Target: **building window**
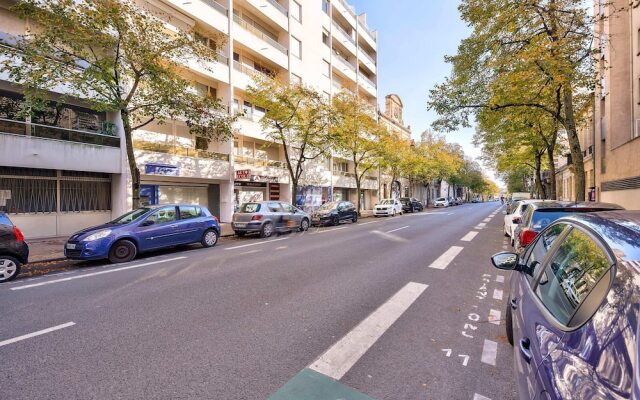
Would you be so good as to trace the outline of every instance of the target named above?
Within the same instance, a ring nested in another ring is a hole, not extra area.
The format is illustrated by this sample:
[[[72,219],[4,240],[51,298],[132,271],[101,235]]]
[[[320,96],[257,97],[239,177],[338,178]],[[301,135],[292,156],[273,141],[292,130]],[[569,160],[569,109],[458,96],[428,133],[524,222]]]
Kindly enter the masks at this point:
[[[328,16],[329,14],[329,5],[328,0],[322,0],[322,9]]]
[[[346,162],[334,161],[334,171],[339,172],[348,172],[348,163]]]
[[[291,76],[291,83],[295,85],[300,84],[301,84],[302,80],[302,78],[301,77],[297,75],[292,73]]]
[[[323,29],[322,36],[322,41],[326,46],[330,47],[329,32],[325,29]]]
[[[252,105],[250,102],[246,101],[244,101],[243,104],[243,111],[247,116],[252,115]]]
[[[301,7],[299,3],[294,0],[293,2],[292,0],[292,5],[291,14],[293,18],[299,22],[301,22]]]
[[[323,75],[327,77],[330,77],[330,72],[331,66],[330,68],[330,63],[325,60],[323,60]]]
[[[290,37],[292,38],[291,47],[291,51],[292,55],[300,59],[302,58],[302,45],[300,41],[296,38],[294,37]]]
[[[233,110],[234,112],[238,112],[239,110],[239,101],[238,99],[234,99],[233,102]]]

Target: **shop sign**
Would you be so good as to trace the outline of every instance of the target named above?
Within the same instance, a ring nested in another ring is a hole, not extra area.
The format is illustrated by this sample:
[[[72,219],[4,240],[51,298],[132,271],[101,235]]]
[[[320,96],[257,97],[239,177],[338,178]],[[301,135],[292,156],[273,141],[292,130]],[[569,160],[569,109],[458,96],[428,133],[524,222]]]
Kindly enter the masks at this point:
[[[147,163],[145,166],[145,174],[156,175],[175,176],[179,176],[179,167],[172,165],[164,164]]]
[[[0,190],[0,206],[4,207],[5,205],[6,207],[6,201],[11,199],[11,190]]]
[[[265,176],[259,175],[251,175],[250,180],[250,181],[255,182],[264,182],[275,183],[279,183],[278,177]]]
[[[264,188],[268,185],[267,184],[263,182],[255,182],[241,181],[237,181],[233,183],[235,187],[257,187]]]
[[[235,171],[236,176],[235,177],[236,180],[242,180],[249,179],[249,178],[251,174],[251,170],[249,169],[245,169],[243,170],[239,170]]]

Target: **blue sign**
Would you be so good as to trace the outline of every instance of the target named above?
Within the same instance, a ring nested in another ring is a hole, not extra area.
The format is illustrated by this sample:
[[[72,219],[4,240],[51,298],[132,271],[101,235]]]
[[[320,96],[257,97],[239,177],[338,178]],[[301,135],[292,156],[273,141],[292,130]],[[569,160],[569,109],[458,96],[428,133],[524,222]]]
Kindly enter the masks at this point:
[[[179,176],[179,169],[177,166],[165,164],[147,163],[145,166],[145,174],[161,175],[170,176]]]

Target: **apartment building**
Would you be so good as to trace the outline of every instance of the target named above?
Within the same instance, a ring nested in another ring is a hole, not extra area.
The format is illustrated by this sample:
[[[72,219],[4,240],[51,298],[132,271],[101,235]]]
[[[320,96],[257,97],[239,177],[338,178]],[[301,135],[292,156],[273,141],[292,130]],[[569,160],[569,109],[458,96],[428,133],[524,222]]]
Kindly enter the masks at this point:
[[[269,199],[296,202],[303,206],[314,206],[333,199],[354,200],[359,194],[365,208],[371,208],[377,199],[378,178],[373,176],[366,179],[362,193],[357,194],[352,162],[329,156],[310,165],[296,199],[292,199],[289,175],[285,167],[283,146],[269,140],[259,123],[264,110],[251,104],[246,98],[246,91],[254,75],[267,75],[312,86],[329,97],[342,90],[355,91],[373,106],[377,106],[377,34],[367,26],[365,13],[358,15],[352,6],[341,0],[139,0],[138,5],[168,17],[169,23],[193,33],[197,39],[219,51],[218,60],[206,67],[186,59],[183,75],[191,80],[198,93],[220,99],[231,113],[243,112],[236,125],[233,141],[217,142],[194,136],[184,121],[174,120],[161,125],[152,123],[134,133],[135,158],[141,172],[141,198],[146,205],[179,202],[204,204],[224,222],[230,221],[236,206],[243,202]],[[0,77],[0,198],[11,197],[4,206],[29,237],[68,235],[79,228],[107,221],[132,207],[120,116],[94,113],[79,101],[34,120],[20,121],[14,115],[15,102],[20,100],[20,88]],[[12,1],[0,0],[0,35],[18,35],[25,32],[25,23],[9,11]],[[64,118],[55,118],[61,112]]]
[[[389,94],[385,96],[385,109],[378,111],[378,117],[379,123],[384,125],[392,133],[402,140],[410,141],[412,132],[410,126],[404,125],[403,116],[403,104],[401,98],[396,94]],[[410,196],[411,189],[409,180],[403,177],[399,177],[395,182],[391,176],[382,173],[381,180],[381,192],[383,198],[391,198],[406,197]]]
[[[596,36],[596,44],[600,49],[598,64],[598,79],[599,83],[595,99],[595,125],[593,147],[587,146],[587,152],[593,152],[595,177],[594,189],[597,200],[617,203],[628,209],[640,209],[640,32],[640,2],[636,0],[595,0],[595,14],[600,17],[595,28]]]

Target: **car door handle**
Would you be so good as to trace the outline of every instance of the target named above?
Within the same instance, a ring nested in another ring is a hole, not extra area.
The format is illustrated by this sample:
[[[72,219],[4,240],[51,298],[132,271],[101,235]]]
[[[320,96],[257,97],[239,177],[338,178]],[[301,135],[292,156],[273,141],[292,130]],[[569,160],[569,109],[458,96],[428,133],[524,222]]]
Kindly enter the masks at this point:
[[[527,363],[530,363],[532,359],[532,354],[530,348],[530,343],[531,345],[530,339],[525,337],[520,340],[519,345],[521,355]]]
[[[169,226],[171,228],[177,228],[178,226],[178,224],[174,224]]]
[[[512,298],[510,302],[511,306],[511,307],[513,310],[517,309],[518,305],[518,299],[516,298]]]

